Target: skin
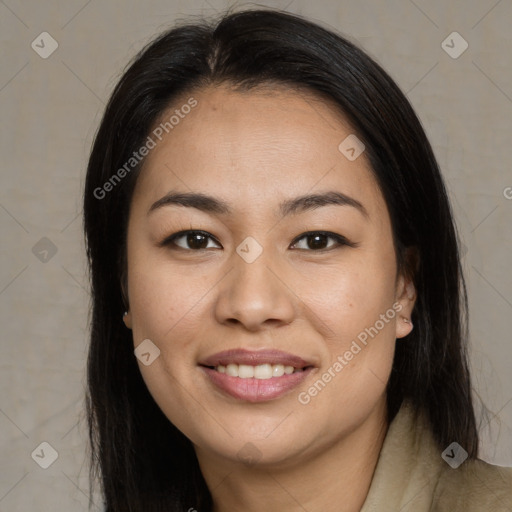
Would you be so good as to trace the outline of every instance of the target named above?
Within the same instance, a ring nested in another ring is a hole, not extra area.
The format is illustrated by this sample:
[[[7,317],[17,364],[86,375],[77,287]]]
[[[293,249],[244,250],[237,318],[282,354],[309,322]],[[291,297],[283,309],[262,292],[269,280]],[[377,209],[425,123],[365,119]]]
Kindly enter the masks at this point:
[[[398,274],[388,209],[364,154],[350,162],[337,147],[353,130],[331,104],[311,94],[279,88],[234,92],[225,85],[193,91],[198,104],[149,154],[137,182],[130,210],[127,239],[129,312],[124,321],[133,332],[134,348],[149,337],[161,353],[148,367],[137,361],[148,389],[166,416],[193,442],[203,475],[212,493],[215,511],[359,511],[364,502],[387,429],[385,388],[390,374],[396,341],[412,331],[408,322],[416,296],[411,280]],[[257,404],[228,397],[213,387],[198,366],[200,359],[230,348],[280,349],[312,362],[316,366],[303,384],[277,399]],[[374,324],[394,304],[402,310],[305,406],[298,401],[299,392],[305,391],[347,351],[360,332]],[[361,202],[368,217],[352,206],[329,205],[282,218],[275,211],[281,201],[311,192],[339,191]],[[231,204],[233,215],[213,214],[182,206],[165,206],[147,214],[151,205],[171,190],[208,193]],[[187,244],[186,236],[175,241],[179,246],[158,246],[170,234],[190,229],[207,231],[213,238],[204,238],[205,249],[199,250]],[[263,253],[251,264],[240,257],[235,248],[249,235],[263,247]],[[334,239],[322,238],[320,250],[302,234],[320,230],[341,234],[358,247],[338,245]],[[248,465],[241,457],[248,442],[257,447],[257,461]],[[180,98],[162,119],[191,96]]]

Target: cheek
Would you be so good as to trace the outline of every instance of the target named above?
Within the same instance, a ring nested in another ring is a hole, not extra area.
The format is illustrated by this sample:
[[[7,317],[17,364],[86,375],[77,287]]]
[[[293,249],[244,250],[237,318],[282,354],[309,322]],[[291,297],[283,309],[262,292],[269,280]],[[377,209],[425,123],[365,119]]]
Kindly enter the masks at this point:
[[[185,388],[191,387],[187,383],[196,358],[197,340],[206,337],[204,324],[207,317],[207,284],[191,270],[177,272],[165,265],[152,264],[148,259],[142,259],[140,267],[134,258],[129,280],[130,288],[130,305],[133,321],[132,329],[134,346],[138,345],[142,340],[149,339],[154,343],[160,352],[159,356],[148,366],[138,362],[139,369],[150,394],[171,422],[180,429],[185,429],[190,436],[200,411],[193,409],[197,401]]]
[[[394,252],[375,252],[362,257],[347,258],[342,265],[330,268],[323,268],[307,279],[296,281],[302,283],[298,295],[308,307],[310,320],[324,336],[324,363],[319,379],[324,374],[329,383],[324,403],[341,402],[346,405],[371,401],[381,395],[386,386],[393,360],[396,335],[395,324],[399,316],[399,305],[395,301],[395,271]],[[323,400],[317,400],[318,407]]]
[[[366,328],[372,326],[383,314],[392,307],[395,295],[395,267],[393,256],[369,252],[365,254],[353,252],[352,255],[342,258],[334,265],[320,265],[308,268],[296,266],[297,274],[293,277],[294,291],[311,312],[311,321],[317,317],[317,324],[324,323],[324,336],[339,344],[355,337]],[[388,322],[383,330],[389,329]]]
[[[192,266],[188,268],[177,268],[159,261],[155,261],[147,258],[134,259],[133,264],[129,272],[130,305],[133,317],[133,326],[134,336],[153,337],[162,341],[173,337],[173,332],[186,330],[190,326],[196,322],[206,293],[213,283],[209,285],[207,280],[197,275]]]

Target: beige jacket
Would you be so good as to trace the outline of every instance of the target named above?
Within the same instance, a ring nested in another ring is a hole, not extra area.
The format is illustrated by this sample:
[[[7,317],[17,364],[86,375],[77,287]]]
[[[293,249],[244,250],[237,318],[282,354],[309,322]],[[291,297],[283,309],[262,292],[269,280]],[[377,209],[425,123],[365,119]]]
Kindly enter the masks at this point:
[[[462,461],[465,453],[456,446],[443,452],[439,449],[427,425],[421,417],[415,422],[412,406],[405,403],[391,423],[381,451],[369,492],[360,512],[512,512],[512,469],[489,464],[479,459]],[[450,466],[457,466],[460,461],[462,463],[455,469]]]

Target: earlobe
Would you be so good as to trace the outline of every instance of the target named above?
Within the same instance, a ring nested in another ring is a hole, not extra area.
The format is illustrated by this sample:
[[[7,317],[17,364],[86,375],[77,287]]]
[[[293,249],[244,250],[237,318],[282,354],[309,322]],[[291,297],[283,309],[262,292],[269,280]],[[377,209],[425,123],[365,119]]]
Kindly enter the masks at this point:
[[[128,329],[132,328],[131,318],[131,314],[129,311],[127,288],[127,285],[125,272],[123,272],[120,282],[122,300],[124,305],[127,309],[123,315],[123,321]]]
[[[130,329],[132,328],[131,319],[131,315],[129,312],[125,311],[123,315],[123,321],[128,329]]]
[[[402,307],[400,316],[398,318],[396,324],[396,338],[402,338],[408,335],[413,330],[414,326],[411,318],[416,298],[416,290],[412,278],[401,276],[399,286],[399,295],[398,300]]]
[[[411,320],[405,316],[401,316],[398,320],[397,322],[396,329],[396,338],[403,338],[412,332],[414,326]]]

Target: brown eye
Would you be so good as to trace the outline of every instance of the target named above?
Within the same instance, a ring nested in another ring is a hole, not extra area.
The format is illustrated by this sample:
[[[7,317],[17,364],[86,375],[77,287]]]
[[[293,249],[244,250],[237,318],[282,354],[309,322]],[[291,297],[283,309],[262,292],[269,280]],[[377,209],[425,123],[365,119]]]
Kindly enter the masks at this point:
[[[343,236],[329,232],[309,232],[296,239],[293,245],[297,245],[297,241],[306,240],[305,247],[299,247],[300,250],[307,250],[318,251],[329,250],[341,246],[347,245],[353,247],[357,245],[350,242]],[[327,245],[329,239],[336,241],[332,245]]]
[[[212,248],[208,246],[208,240],[214,240],[212,236],[205,232],[192,230],[187,231],[183,231],[174,234],[164,240],[160,245],[163,246],[173,245],[181,249],[194,251]]]

